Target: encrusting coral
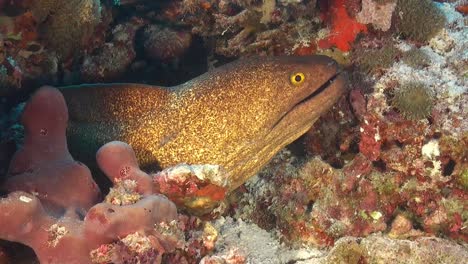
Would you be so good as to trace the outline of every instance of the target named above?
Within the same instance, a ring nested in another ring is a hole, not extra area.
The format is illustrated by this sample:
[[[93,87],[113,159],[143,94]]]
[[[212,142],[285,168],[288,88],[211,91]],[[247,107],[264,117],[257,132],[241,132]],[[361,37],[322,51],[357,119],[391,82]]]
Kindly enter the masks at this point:
[[[65,130],[67,119],[67,109],[63,97],[59,91],[50,87],[43,87],[35,93],[25,108],[22,121],[26,128],[25,145],[16,155],[10,167],[11,178],[6,186],[13,191],[7,197],[0,199],[0,238],[21,243],[30,246],[35,252],[41,263],[106,263],[110,259],[115,263],[144,260],[154,263],[159,263],[164,252],[173,250],[179,241],[170,238],[158,231],[158,226],[164,223],[169,224],[178,219],[175,205],[162,195],[149,193],[142,188],[134,189],[141,196],[128,205],[121,205],[104,202],[95,204],[98,190],[86,167],[73,160],[66,147]],[[111,149],[105,148],[99,152],[99,164],[110,176],[115,174],[109,167],[115,157]],[[108,247],[117,240],[124,244],[119,250],[103,250],[102,246]],[[140,243],[148,240],[148,249],[139,252],[132,243]],[[124,156],[130,160],[123,163],[126,170],[128,164],[134,164],[131,156]],[[144,173],[134,166],[131,173]],[[108,255],[105,262],[100,261],[105,251]],[[23,185],[17,179],[26,180]],[[128,256],[128,251],[133,253]]]

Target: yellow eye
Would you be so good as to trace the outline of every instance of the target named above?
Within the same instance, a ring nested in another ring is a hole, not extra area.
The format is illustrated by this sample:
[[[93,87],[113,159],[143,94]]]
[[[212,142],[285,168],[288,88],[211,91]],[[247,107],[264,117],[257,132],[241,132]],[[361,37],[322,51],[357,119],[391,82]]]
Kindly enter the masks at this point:
[[[299,72],[297,73],[295,73],[290,76],[290,80],[292,84],[297,86],[298,85],[299,85],[304,82],[305,78],[305,75],[303,73]]]

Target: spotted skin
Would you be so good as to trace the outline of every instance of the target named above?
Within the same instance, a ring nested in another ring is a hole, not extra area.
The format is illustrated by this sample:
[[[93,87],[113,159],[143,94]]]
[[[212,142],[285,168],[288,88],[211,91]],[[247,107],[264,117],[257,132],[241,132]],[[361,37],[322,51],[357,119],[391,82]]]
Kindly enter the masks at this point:
[[[325,56],[254,57],[239,60],[215,69],[183,84],[172,87],[160,87],[138,84],[97,84],[63,87],[61,90],[66,99],[69,110],[70,120],[68,131],[71,152],[80,160],[85,160],[93,155],[100,146],[112,140],[126,141],[133,147],[142,166],[157,165],[163,168],[180,163],[197,164],[217,164],[223,166],[228,173],[226,184],[231,191],[256,173],[280,150],[310,129],[314,122],[335,103],[345,89],[346,78],[344,74],[339,72],[336,62]]]

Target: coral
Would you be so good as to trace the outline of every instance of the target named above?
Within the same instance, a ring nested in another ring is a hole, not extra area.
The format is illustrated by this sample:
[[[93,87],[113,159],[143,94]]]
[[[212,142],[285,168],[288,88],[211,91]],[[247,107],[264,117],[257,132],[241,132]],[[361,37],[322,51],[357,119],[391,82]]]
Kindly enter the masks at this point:
[[[159,60],[165,62],[169,62],[173,60],[177,59],[183,55],[187,50],[191,44],[192,40],[192,35],[188,32],[180,31],[176,31],[169,28],[156,25],[149,25],[144,29],[143,36],[143,44],[146,55],[150,58],[155,60]]]
[[[447,30],[443,29],[439,31],[439,32],[435,37],[431,38],[429,42],[429,46],[435,51],[440,54],[442,54],[447,53],[451,51],[455,45],[455,40],[448,34]]]
[[[348,51],[351,49],[351,45],[354,41],[356,37],[359,33],[366,33],[367,31],[366,26],[358,22],[354,19],[349,16],[346,9],[347,1],[345,0],[332,0],[328,9],[323,16],[328,19],[331,28],[327,38],[319,40],[318,44],[320,48],[325,49],[335,46],[339,49],[343,51]]]
[[[166,195],[178,205],[187,210],[191,213],[197,215],[202,215],[219,212],[221,206],[227,192],[226,184],[227,176],[225,171],[220,167],[216,165],[191,165],[181,164],[154,174],[155,187],[157,192]]]
[[[241,55],[268,54],[283,54],[291,49],[299,38],[306,35],[304,29],[301,25],[304,21],[314,25],[305,29],[308,31],[315,31],[319,21],[311,22],[316,15],[315,7],[316,1],[297,1],[285,3],[278,3],[278,1],[188,1],[175,1],[162,10],[159,19],[167,21],[190,28],[193,36],[199,35],[208,43],[212,43],[214,54],[229,57],[237,57]]]
[[[468,133],[464,132],[463,134],[457,137],[451,136],[444,136],[439,140],[440,150],[441,157],[445,164],[444,175],[452,175],[455,185],[466,192],[468,189],[468,149],[465,147],[468,143]]]
[[[396,26],[398,33],[405,37],[418,42],[426,42],[436,35],[445,25],[446,21],[445,17],[443,14],[431,0],[398,0],[396,11],[395,11],[398,15]]]
[[[422,83],[411,82],[402,85],[395,93],[392,103],[400,112],[405,118],[416,120],[422,119],[427,117],[431,115],[433,104],[434,99],[432,91]]]
[[[128,186],[132,191],[141,194],[150,194],[154,192],[152,178],[139,168],[135,154],[131,146],[123,142],[114,141],[106,144],[101,147],[96,154],[96,159],[100,168],[113,183],[115,185],[120,184],[125,189],[126,185],[132,185]]]
[[[85,55],[80,71],[82,81],[87,82],[99,82],[117,80],[122,74],[126,72],[136,56],[136,52],[134,46],[136,31],[144,25],[144,21],[137,18],[133,18],[127,22],[116,26],[112,32],[113,37],[111,41],[103,44],[103,46],[94,53]]]
[[[402,54],[402,61],[408,65],[414,68],[422,68],[430,64],[432,62],[431,61],[430,57],[422,50],[414,47],[407,51]]]
[[[395,9],[397,0],[392,0],[381,3],[377,1],[371,0],[363,0],[362,3],[362,8],[360,12],[356,15],[356,19],[359,23],[366,24],[371,24],[377,29],[382,31],[386,31],[390,29],[392,20],[392,16]]]
[[[140,192],[138,197],[125,203],[115,204],[106,202],[96,203],[98,189],[91,176],[87,167],[73,160],[67,149],[65,133],[68,114],[64,99],[59,91],[50,87],[42,87],[32,97],[25,107],[22,118],[26,133],[24,145],[15,155],[9,169],[10,178],[5,185],[9,191],[13,191],[0,200],[0,238],[25,244],[32,248],[42,263],[100,263],[103,258],[105,263],[110,258],[115,264],[127,259],[142,260],[159,263],[163,254],[180,246],[180,238],[171,238],[167,232],[163,232],[157,227],[164,222],[170,223],[178,219],[175,205],[162,195]],[[112,148],[106,147],[100,154],[99,163],[104,171],[112,174],[113,170],[109,166],[115,164]],[[130,196],[142,188],[127,189],[116,186],[112,194],[115,198],[117,192],[121,192],[118,197]],[[129,155],[119,157],[125,169],[129,163],[136,175],[141,172]],[[103,247],[117,248],[116,250],[103,252]],[[147,174],[139,176],[150,178]],[[146,243],[145,249],[139,248]],[[106,252],[110,254],[105,257]]]
[[[58,61],[55,52],[46,49],[40,41],[37,23],[31,12],[27,11],[14,17],[0,17],[0,24],[5,24],[0,27],[0,93],[9,96],[25,89],[29,89],[31,83],[55,82],[54,78],[58,71]]]
[[[153,195],[145,198],[132,205],[126,206],[116,206],[100,203],[91,208],[82,221],[72,214],[62,218],[56,218],[48,214],[42,206],[38,198],[30,194],[22,192],[15,192],[0,200],[1,218],[4,224],[0,229],[0,238],[18,242],[33,247],[39,260],[45,263],[92,263],[90,252],[104,244],[126,237],[134,232],[141,232],[157,240],[159,235],[153,229],[154,224],[164,221],[171,221],[175,219],[176,211],[175,206],[162,196]],[[131,215],[134,221],[124,221]],[[24,230],[24,226],[29,227]]]
[[[70,56],[79,53],[83,47],[89,40],[100,20],[100,16],[101,8],[100,1],[94,0],[75,0],[67,1],[45,0],[35,1],[31,8],[33,14],[36,20],[42,26],[44,33],[43,38],[50,47],[56,51],[61,59],[65,60]]]

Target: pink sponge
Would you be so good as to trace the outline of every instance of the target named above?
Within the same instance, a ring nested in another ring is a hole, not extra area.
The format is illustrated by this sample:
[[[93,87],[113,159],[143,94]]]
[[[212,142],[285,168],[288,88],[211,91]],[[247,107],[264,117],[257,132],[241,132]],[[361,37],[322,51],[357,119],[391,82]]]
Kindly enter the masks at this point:
[[[177,232],[177,221],[178,216],[176,206],[164,196],[159,194],[152,194],[152,178],[139,169],[134,153],[130,146],[121,142],[112,142],[102,147],[97,155],[100,167],[116,185],[111,192],[114,198],[98,203],[99,190],[86,166],[74,160],[68,151],[66,139],[67,109],[63,96],[57,89],[50,87],[42,87],[32,97],[26,106],[22,118],[22,122],[25,128],[25,145],[14,155],[9,168],[9,176],[3,188],[10,192],[6,198],[0,198],[0,239],[17,242],[27,245],[33,249],[41,263],[160,263],[163,254],[178,247],[183,239]],[[126,200],[125,204],[108,202]],[[125,188],[127,183],[135,189]],[[82,214],[76,214],[77,208]],[[168,230],[175,230],[173,235]]]
[[[56,218],[48,214],[42,206],[38,198],[25,192],[12,192],[5,198],[0,199],[0,238],[21,243],[29,246],[35,251],[40,263],[58,263],[83,264],[100,262],[93,259],[91,252],[98,249],[104,244],[113,242],[132,234],[138,233],[146,236],[158,243],[159,254],[163,254],[165,250],[172,250],[173,245],[159,241],[163,236],[154,229],[155,225],[164,221],[169,222],[177,218],[176,207],[162,195],[152,195],[144,198],[132,205],[122,206],[100,203],[91,208],[83,221],[73,216],[69,216],[61,218]],[[160,248],[160,244],[164,245],[168,248]]]
[[[23,112],[21,121],[25,129],[25,140],[22,148],[15,153],[9,167],[7,180],[2,188],[8,191],[23,191],[35,194],[42,202],[45,208],[60,212],[64,209],[75,209],[84,212],[97,202],[100,195],[99,189],[95,183],[88,168],[81,163],[74,160],[68,151],[66,139],[66,129],[68,118],[68,113],[64,98],[58,90],[52,87],[45,86],[39,89],[28,102]]]
[[[96,155],[97,162],[100,168],[114,184],[120,180],[133,180],[137,182],[137,192],[144,194],[149,194],[154,192],[152,178],[147,174],[141,170],[140,170],[134,150],[126,143],[118,141],[114,141],[106,144],[99,149]]]

